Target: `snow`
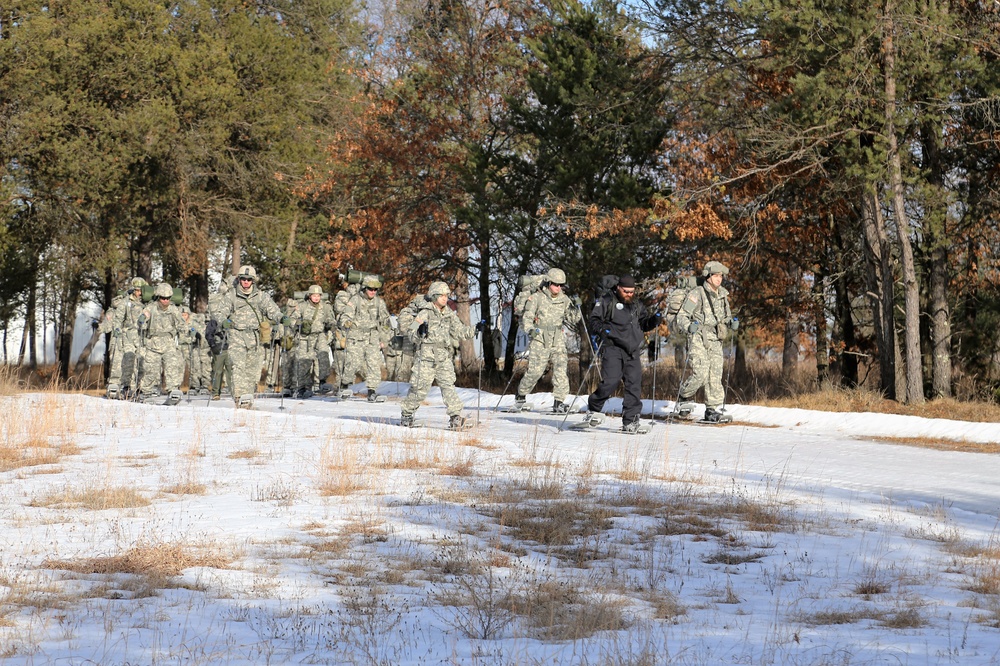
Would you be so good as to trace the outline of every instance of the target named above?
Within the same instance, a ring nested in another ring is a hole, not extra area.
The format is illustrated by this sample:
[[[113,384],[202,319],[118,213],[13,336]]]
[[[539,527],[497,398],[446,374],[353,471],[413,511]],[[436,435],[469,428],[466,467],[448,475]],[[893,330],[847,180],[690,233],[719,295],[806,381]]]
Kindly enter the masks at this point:
[[[563,430],[560,415],[493,412],[513,399],[460,388],[474,430],[450,433],[439,391],[434,388],[417,414],[429,427],[412,431],[394,425],[407,385],[386,383],[387,402],[259,399],[252,412],[198,397],[170,409],[53,392],[0,397],[3,451],[64,447],[53,460],[3,471],[0,531],[0,662],[7,664],[947,664],[1000,664],[1000,544],[1000,455],[912,447],[876,438],[912,436],[1000,444],[1000,425],[881,414],[847,414],[733,405],[734,425],[712,426],[658,421],[649,435],[623,436],[613,415],[592,431]],[[85,573],[76,564],[160,546],[206,558],[167,578],[115,572]],[[138,493],[149,504],[100,509],[80,505],[87,493],[107,497],[122,489]],[[534,394],[534,405],[550,405],[552,395]],[[655,411],[663,415],[673,404],[659,400]],[[610,400],[605,411],[620,410],[620,399]]]

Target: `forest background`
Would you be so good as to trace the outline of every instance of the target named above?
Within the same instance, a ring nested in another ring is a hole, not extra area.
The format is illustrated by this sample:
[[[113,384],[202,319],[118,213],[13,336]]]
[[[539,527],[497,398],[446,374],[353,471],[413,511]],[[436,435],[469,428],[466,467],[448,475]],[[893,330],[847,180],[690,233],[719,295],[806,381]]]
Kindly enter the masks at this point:
[[[0,6],[0,313],[6,362],[35,365],[40,312],[55,321],[59,373],[68,377],[75,313],[88,301],[106,307],[131,276],[159,277],[186,290],[193,310],[205,310],[213,276],[249,262],[279,301],[315,282],[334,290],[350,267],[383,275],[392,312],[437,278],[455,285],[460,314],[468,320],[470,294],[494,327],[520,276],[558,265],[585,298],[601,274],[632,272],[654,294],[715,258],[732,267],[728,286],[740,320],[735,373],[759,357],[781,354],[783,373],[792,373],[802,358],[814,360],[817,384],[867,385],[889,398],[915,404],[934,397],[996,399],[1000,385],[1000,228],[1000,3],[960,1],[659,0],[620,5],[608,0],[390,0],[372,5],[339,0],[64,0],[48,2],[14,0]],[[6,358],[9,328],[25,323],[20,357]],[[484,344],[485,368],[496,368],[493,348]],[[462,349],[466,368],[478,363],[472,348]],[[513,343],[507,344],[505,370],[512,369]]]

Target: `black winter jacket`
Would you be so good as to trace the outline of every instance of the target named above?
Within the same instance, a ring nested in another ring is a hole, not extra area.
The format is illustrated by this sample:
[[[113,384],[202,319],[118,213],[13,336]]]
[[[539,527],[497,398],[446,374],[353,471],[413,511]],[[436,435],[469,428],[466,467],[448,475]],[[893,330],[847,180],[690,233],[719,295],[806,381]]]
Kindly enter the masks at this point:
[[[650,314],[644,304],[636,299],[630,304],[621,301],[616,290],[597,300],[588,318],[588,325],[590,333],[603,339],[605,345],[613,344],[631,355],[644,348],[646,344],[643,332],[651,330],[659,324],[660,318],[658,313]]]

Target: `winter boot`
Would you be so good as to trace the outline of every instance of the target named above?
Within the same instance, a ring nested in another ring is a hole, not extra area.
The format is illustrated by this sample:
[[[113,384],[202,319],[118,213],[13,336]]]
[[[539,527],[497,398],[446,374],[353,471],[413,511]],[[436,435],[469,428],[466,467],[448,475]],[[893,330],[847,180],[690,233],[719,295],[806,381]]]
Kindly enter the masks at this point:
[[[372,389],[368,389],[367,394],[367,401],[371,403],[378,402],[377,398],[378,398],[376,391]]]
[[[451,416],[449,424],[449,429],[458,430],[463,428],[466,424],[467,419],[463,416],[459,414]]]
[[[412,414],[408,414],[404,412],[401,416],[400,425],[404,427],[414,427],[414,418]]]
[[[301,388],[296,391],[295,392],[293,397],[296,399],[307,399],[313,397],[313,392],[306,388]]]
[[[328,394],[332,392],[334,387],[328,383],[321,383],[318,388],[318,393],[323,394]]]
[[[121,393],[119,385],[115,384],[111,384],[107,386],[107,390],[106,395],[107,399],[118,399]]]
[[[569,405],[561,401],[556,400],[553,405],[552,412],[555,414],[565,414],[569,413]]]
[[[675,410],[678,415],[684,417],[688,416],[693,411],[697,404],[690,402],[688,398],[680,398]]]
[[[525,411],[528,409],[526,401],[526,396],[519,394],[515,396],[514,406],[514,411]]]
[[[719,423],[726,419],[723,412],[712,408],[706,408],[704,416],[702,420],[709,423]]]
[[[344,399],[348,399],[353,397],[353,392],[350,387],[350,385],[342,385],[338,394],[340,398]]]
[[[583,423],[588,424],[591,426],[596,426],[603,422],[604,418],[603,413],[597,412],[587,411],[584,416]]]

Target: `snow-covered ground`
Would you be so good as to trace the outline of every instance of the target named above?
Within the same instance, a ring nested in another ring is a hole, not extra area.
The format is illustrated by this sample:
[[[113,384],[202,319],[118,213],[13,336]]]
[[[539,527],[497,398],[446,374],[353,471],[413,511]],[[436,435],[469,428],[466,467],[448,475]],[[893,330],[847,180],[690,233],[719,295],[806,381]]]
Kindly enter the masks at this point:
[[[1000,664],[1000,455],[913,447],[879,438],[919,437],[1000,443],[1000,426],[874,414],[838,414],[745,406],[729,407],[737,422],[727,427],[658,422],[647,436],[621,435],[615,417],[590,432],[560,431],[561,416],[493,412],[498,396],[460,391],[476,429],[451,433],[437,388],[417,414],[429,427],[413,431],[394,426],[404,385],[387,385],[389,402],[259,400],[252,412],[198,398],[169,409],[52,392],[0,398],[0,664]],[[544,394],[531,397],[540,406],[552,400]]]

